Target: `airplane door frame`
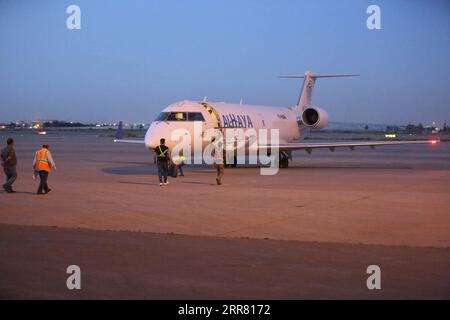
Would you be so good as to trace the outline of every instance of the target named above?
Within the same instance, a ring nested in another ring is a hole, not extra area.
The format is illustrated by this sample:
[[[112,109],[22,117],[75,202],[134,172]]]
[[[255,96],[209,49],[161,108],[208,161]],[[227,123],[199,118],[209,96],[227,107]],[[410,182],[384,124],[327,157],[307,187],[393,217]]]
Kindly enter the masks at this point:
[[[218,113],[212,105],[206,102],[201,102],[201,104],[211,116],[211,117],[214,121],[214,117],[216,121],[214,128],[218,129],[222,129],[222,126],[219,114]]]

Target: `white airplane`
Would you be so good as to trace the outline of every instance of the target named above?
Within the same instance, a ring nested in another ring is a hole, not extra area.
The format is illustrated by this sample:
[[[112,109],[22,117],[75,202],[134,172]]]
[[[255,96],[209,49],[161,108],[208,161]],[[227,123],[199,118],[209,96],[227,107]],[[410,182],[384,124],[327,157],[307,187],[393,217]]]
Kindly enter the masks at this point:
[[[402,141],[333,142],[327,143],[299,142],[301,135],[301,128],[309,128],[320,129],[326,127],[328,123],[328,115],[326,111],[312,104],[312,95],[316,79],[320,78],[347,77],[358,76],[351,74],[325,74],[319,75],[307,70],[304,76],[291,75],[279,77],[284,78],[304,78],[300,95],[297,104],[292,107],[275,107],[255,105],[235,104],[221,102],[197,101],[180,101],[166,107],[152,123],[146,133],[144,140],[130,140],[122,139],[118,130],[119,136],[113,141],[129,143],[143,143],[148,149],[152,150],[158,146],[161,138],[166,138],[166,144],[170,149],[179,142],[170,139],[173,132],[178,129],[185,129],[194,140],[195,136],[194,126],[200,124],[201,130],[197,134],[201,136],[209,129],[223,130],[233,128],[254,129],[257,133],[261,129],[279,129],[279,141],[277,145],[279,152],[279,167],[284,168],[288,167],[292,150],[304,150],[311,154],[312,149],[327,148],[332,152],[337,148],[348,148],[353,149],[360,146],[367,146],[372,147],[384,145],[419,144],[436,144],[438,140]],[[259,149],[270,149],[271,145],[270,141],[265,145],[259,145]],[[204,141],[202,148],[206,146],[209,141]]]

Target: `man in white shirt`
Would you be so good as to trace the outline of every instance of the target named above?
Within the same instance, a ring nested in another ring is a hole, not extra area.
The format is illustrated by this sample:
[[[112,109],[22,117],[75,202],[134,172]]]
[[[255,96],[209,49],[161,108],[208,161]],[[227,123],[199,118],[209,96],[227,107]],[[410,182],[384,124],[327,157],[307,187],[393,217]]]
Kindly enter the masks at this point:
[[[216,180],[217,184],[220,185],[222,184],[221,180],[224,174],[224,166],[223,155],[224,151],[223,144],[223,139],[221,134],[219,138],[213,137],[212,140],[213,146],[214,144],[213,155],[214,165],[217,171],[217,175]]]

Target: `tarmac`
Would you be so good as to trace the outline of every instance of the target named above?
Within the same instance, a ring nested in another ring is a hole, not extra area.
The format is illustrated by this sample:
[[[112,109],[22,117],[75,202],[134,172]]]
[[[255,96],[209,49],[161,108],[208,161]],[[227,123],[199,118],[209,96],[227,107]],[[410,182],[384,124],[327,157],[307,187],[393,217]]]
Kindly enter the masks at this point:
[[[75,299],[101,298],[138,299],[383,299],[450,299],[450,144],[399,146],[330,151],[296,152],[289,169],[281,169],[277,176],[261,176],[257,167],[226,168],[222,187],[215,184],[215,170],[208,166],[184,166],[185,176],[171,179],[168,186],[159,187],[152,154],[141,145],[114,144],[111,138],[90,132],[52,132],[46,136],[18,133],[10,135],[16,140],[19,177],[15,184],[16,194],[0,193],[0,298]],[[49,178],[51,194],[36,196],[37,183],[32,179],[32,160],[36,149],[44,142],[49,143],[58,168]],[[80,266],[82,273],[82,290],[68,290],[66,268],[74,264]],[[368,265],[377,265],[381,267],[382,290],[367,290]]]

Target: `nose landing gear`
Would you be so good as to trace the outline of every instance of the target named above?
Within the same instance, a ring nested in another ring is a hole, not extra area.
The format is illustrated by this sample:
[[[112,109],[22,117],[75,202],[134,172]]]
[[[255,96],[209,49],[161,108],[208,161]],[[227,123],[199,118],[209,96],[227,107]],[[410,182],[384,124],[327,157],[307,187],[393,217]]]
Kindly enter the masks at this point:
[[[279,155],[279,168],[288,168],[289,164],[289,160],[291,157],[289,153],[285,152],[280,152]]]

